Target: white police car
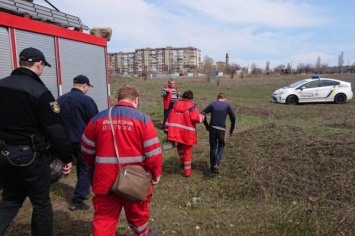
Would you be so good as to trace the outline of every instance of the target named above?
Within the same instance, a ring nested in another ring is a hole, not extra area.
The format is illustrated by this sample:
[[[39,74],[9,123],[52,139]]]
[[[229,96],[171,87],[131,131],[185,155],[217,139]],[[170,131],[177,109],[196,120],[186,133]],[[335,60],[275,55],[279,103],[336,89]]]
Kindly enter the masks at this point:
[[[278,103],[296,104],[299,103],[324,102],[334,102],[338,104],[343,104],[348,100],[352,99],[353,95],[351,83],[339,80],[328,78],[321,78],[317,75],[310,78],[299,81],[283,88],[281,88],[275,91],[272,96],[272,101]]]

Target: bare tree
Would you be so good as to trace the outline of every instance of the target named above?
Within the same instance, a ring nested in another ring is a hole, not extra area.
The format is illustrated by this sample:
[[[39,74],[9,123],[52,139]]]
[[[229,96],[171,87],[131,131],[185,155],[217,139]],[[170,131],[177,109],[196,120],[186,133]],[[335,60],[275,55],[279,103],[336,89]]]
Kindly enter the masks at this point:
[[[313,68],[314,69],[312,65],[312,64],[307,63],[306,65],[305,63],[304,70],[305,68],[305,73],[313,72]]]
[[[266,61],[266,63],[265,70],[267,75],[271,74],[270,73],[270,61]]]
[[[291,63],[288,63],[287,66],[286,70],[286,74],[292,74],[292,70],[291,72],[292,68],[290,64]]]
[[[283,74],[286,69],[286,66],[282,64],[278,65],[278,66],[274,68],[274,71],[278,73]]]
[[[230,74],[231,78],[232,79],[233,79],[236,72],[241,69],[240,65],[235,63],[233,63],[229,65],[228,68],[228,73]]]
[[[222,72],[226,73],[227,71],[227,69],[225,68],[227,68],[225,63],[221,62],[216,62],[216,69],[218,72]]]
[[[299,74],[305,73],[305,68],[304,70],[305,65],[303,63],[299,63],[297,67],[297,70]]]
[[[320,74],[324,74],[329,73],[328,66],[328,64],[321,64],[320,67],[320,71],[319,72]]]
[[[213,70],[213,66],[214,60],[206,55],[203,60],[202,65],[203,63],[202,67],[202,70],[205,75],[206,75],[207,81],[209,84],[210,80],[210,74]]]
[[[203,60],[202,65],[203,63],[202,67],[203,73],[207,74],[213,71],[213,63],[214,63],[213,59],[209,57],[206,55]]]
[[[344,55],[343,50],[339,56],[338,67],[338,73],[341,74],[343,73],[343,67],[344,61],[343,57]]]
[[[261,71],[262,72],[260,68],[258,67],[257,66],[254,62],[251,66],[251,74],[255,76],[259,75],[260,73],[261,75]]]
[[[353,63],[350,68],[350,73],[355,73],[355,63]]]

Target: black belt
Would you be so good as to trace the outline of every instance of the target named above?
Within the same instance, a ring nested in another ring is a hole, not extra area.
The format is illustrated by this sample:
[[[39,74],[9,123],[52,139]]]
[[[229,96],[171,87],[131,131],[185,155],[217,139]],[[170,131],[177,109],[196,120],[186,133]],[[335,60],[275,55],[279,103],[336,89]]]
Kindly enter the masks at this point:
[[[6,147],[11,149],[16,148],[21,148],[23,150],[29,150],[33,148],[32,145],[26,144],[10,144],[2,140],[0,140],[0,150],[6,149]]]
[[[20,149],[24,151],[29,150],[33,150],[33,146],[28,144],[12,144],[12,143],[10,144],[2,140],[0,140],[0,151],[5,151],[9,150]]]
[[[27,145],[31,145],[31,143],[27,141],[21,141],[23,142],[19,141],[19,142],[14,141],[10,141],[0,140],[1,141],[7,145],[15,146],[19,146],[21,145],[25,146]]]
[[[6,147],[11,148],[21,148],[23,150],[28,150],[32,149],[32,146],[30,145],[13,145],[5,143],[4,145],[5,149]]]

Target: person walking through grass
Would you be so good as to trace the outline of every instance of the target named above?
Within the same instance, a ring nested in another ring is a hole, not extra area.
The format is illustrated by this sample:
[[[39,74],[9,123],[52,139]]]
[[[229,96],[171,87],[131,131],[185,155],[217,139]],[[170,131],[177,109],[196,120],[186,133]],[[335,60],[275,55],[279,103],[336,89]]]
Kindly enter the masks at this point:
[[[177,86],[175,86],[175,83],[173,78],[171,78],[166,86],[164,87],[162,92],[161,95],[163,97],[164,107],[164,118],[162,127],[164,130],[164,126],[170,112],[173,107],[174,103],[176,102],[180,93]]]
[[[197,144],[196,129],[196,124],[204,122],[205,115],[200,113],[193,102],[193,92],[190,90],[184,92],[182,96],[182,100],[175,102],[174,106],[169,115],[164,128],[164,132],[167,133],[167,137],[168,141],[177,142],[177,148],[179,159],[180,167],[184,169],[184,173],[185,177],[190,177],[192,171],[191,166],[192,162],[192,147]]]
[[[93,166],[94,170],[93,174],[92,189],[95,195],[92,200],[95,210],[93,222],[93,236],[104,235],[115,235],[122,208],[124,208],[127,221],[134,232],[134,235],[154,235],[155,228],[149,229],[149,204],[152,198],[153,189],[150,185],[146,201],[135,202],[118,195],[112,193],[111,188],[119,172],[118,161],[115,151],[114,142],[109,115],[109,108],[95,115],[89,123],[84,132],[82,139],[82,152],[88,166]],[[152,120],[145,114],[137,110],[139,103],[139,92],[134,86],[126,85],[119,89],[117,97],[118,101],[112,109],[112,121],[117,142],[119,157],[119,163],[122,168],[128,165],[140,165],[148,172],[152,178],[152,184],[158,184],[162,173],[162,155],[160,143]]]
[[[89,79],[84,75],[78,75],[73,80],[73,87],[71,91],[59,97],[57,101],[61,109],[61,114],[64,124],[64,126],[68,134],[68,138],[72,145],[74,156],[76,160],[76,170],[77,180],[71,205],[68,208],[73,211],[80,210],[87,210],[91,207],[84,202],[90,192],[91,180],[90,182],[89,172],[84,159],[81,153],[81,138],[86,126],[94,115],[98,114],[98,108],[94,100],[90,97],[86,95],[89,90],[89,87],[93,87],[90,83]]]
[[[47,142],[50,144],[52,152],[63,162],[62,169],[64,177],[69,175],[72,165],[72,152],[60,114],[60,108],[51,93],[40,78],[46,66],[51,67],[40,50],[31,47],[23,49],[19,56],[19,67],[12,71],[11,75],[0,80],[0,108],[1,112],[0,119],[0,177],[3,187],[0,204],[0,235],[3,235],[23,205],[24,201],[28,197],[32,205],[31,236],[48,236],[53,235],[53,210],[50,197],[51,171],[51,160],[44,151],[48,147]],[[25,235],[17,231],[16,235]]]
[[[221,162],[225,145],[225,135],[226,125],[225,121],[228,114],[231,122],[231,126],[229,131],[229,135],[232,136],[234,131],[235,125],[236,117],[230,105],[226,101],[226,97],[224,93],[219,93],[217,96],[217,100],[208,105],[202,112],[206,114],[211,113],[211,119],[209,125],[206,118],[204,122],[206,128],[209,132],[210,154],[210,169],[212,173],[218,174],[219,172],[218,168]]]

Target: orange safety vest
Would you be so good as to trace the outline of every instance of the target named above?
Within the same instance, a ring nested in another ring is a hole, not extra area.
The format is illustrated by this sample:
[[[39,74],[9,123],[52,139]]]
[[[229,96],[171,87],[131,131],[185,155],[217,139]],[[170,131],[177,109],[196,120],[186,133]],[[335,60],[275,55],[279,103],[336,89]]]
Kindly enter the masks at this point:
[[[170,102],[172,94],[172,90],[168,84],[166,87],[165,85],[165,89],[169,92],[167,95],[168,96],[163,97],[164,107],[164,109],[168,109],[169,107]],[[173,88],[177,91],[178,91],[178,87],[177,86],[173,86]]]

